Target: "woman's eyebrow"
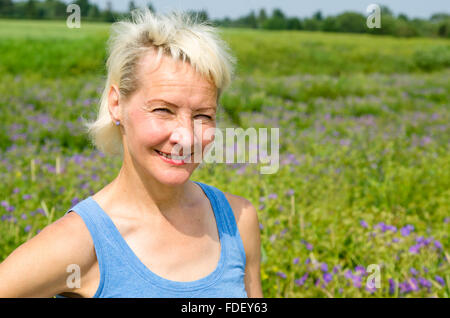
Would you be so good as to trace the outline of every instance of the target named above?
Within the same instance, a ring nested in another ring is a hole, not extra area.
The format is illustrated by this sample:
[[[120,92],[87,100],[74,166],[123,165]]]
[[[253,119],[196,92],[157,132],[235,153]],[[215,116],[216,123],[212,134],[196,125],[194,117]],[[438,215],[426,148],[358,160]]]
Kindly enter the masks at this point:
[[[153,103],[156,102],[161,102],[170,106],[172,106],[178,108],[179,108],[179,106],[170,102],[166,101],[167,100],[157,99],[151,99],[145,102],[145,104],[149,106]]]

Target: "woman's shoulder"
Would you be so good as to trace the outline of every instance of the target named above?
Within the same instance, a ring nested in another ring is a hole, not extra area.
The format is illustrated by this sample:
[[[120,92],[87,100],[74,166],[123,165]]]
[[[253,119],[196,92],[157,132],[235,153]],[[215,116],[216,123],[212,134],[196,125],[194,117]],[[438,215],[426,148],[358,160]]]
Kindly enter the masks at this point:
[[[76,264],[80,266],[82,270],[85,269],[95,263],[96,259],[93,239],[84,221],[80,215],[76,213],[67,213],[45,228],[42,232],[46,231],[46,235],[45,239],[48,241],[60,241],[59,246],[61,251],[64,250],[72,264]]]
[[[13,291],[9,292],[18,295],[30,295],[40,297],[47,297],[63,292],[67,289],[66,281],[73,264],[78,264],[81,274],[85,273],[92,265],[95,260],[95,252],[91,254],[90,244],[93,248],[93,243],[90,238],[88,231],[84,225],[82,219],[74,213],[69,213],[44,227],[40,232],[17,248],[0,266],[0,276],[9,272],[7,286],[15,286]],[[26,267],[32,264],[33,270],[31,271]],[[29,281],[26,286],[21,283],[25,281]]]
[[[234,214],[240,235],[244,248],[247,260],[254,258],[254,255],[258,255],[260,247],[260,230],[257,210],[249,200],[243,197],[229,193],[223,192],[229,202]]]

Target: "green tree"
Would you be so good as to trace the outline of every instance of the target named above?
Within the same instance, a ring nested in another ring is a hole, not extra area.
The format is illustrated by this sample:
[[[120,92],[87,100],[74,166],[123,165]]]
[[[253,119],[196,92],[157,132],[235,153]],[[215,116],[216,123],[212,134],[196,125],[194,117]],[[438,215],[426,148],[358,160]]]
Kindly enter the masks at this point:
[[[12,16],[14,11],[14,5],[12,1],[13,0],[0,0],[0,15],[3,16]]]
[[[321,26],[321,25],[320,21],[311,18],[307,18],[303,20],[303,28],[306,30],[313,31],[320,30]]]
[[[37,15],[36,4],[35,0],[28,0],[25,6],[25,16],[28,18],[35,18]]]
[[[407,21],[409,20],[406,14],[405,14],[402,13],[398,15],[398,19],[400,20]]]
[[[257,19],[258,28],[262,28],[266,20],[268,19],[266,11],[264,8],[261,8],[259,11],[259,13]]]
[[[301,30],[302,28],[302,24],[299,18],[295,17],[291,18],[289,18],[286,23],[287,25],[287,29],[292,30]]]
[[[151,12],[156,13],[156,11],[154,7],[151,2],[148,2],[147,5],[148,8]]]
[[[134,11],[132,10],[136,9],[136,6],[134,2],[135,1],[129,1],[129,6],[128,4],[129,10],[129,12]]]
[[[89,18],[97,19],[100,18],[101,14],[101,13],[97,5],[93,4],[91,4],[89,8],[88,15]]]
[[[284,13],[280,10],[282,9],[275,8],[272,13],[272,18],[275,18],[284,19],[285,17]]]
[[[367,28],[366,21],[366,17],[360,13],[354,12],[345,12],[336,16],[336,21],[339,32],[344,32],[361,33],[365,32]],[[382,19],[382,25],[383,23],[383,17]]]
[[[322,21],[323,19],[322,13],[319,9],[319,11],[315,12],[313,16],[313,18],[319,21]]]
[[[321,30],[328,32],[339,32],[339,26],[336,17],[332,16],[329,16],[324,19],[321,24]]]
[[[88,14],[90,5],[88,0],[76,0],[74,3],[78,5],[80,8],[80,12],[82,17],[86,17]]]
[[[102,15],[102,19],[107,22],[115,22],[115,18],[113,12],[112,5],[111,1],[107,1],[107,4],[106,9],[103,13]]]

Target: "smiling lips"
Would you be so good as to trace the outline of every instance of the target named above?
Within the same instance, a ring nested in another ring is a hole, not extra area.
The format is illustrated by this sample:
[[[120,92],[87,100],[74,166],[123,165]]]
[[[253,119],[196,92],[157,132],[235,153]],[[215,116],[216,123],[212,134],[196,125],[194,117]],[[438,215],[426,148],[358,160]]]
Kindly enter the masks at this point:
[[[188,155],[184,156],[172,156],[172,155],[155,149],[155,151],[163,161],[167,162],[174,165],[183,165],[187,163],[185,162],[192,154],[192,153]]]

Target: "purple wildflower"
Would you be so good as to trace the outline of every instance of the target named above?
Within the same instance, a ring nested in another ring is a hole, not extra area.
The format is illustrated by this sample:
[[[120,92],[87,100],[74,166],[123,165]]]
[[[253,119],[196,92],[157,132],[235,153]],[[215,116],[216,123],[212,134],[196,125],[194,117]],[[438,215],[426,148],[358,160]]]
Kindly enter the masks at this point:
[[[31,225],[27,225],[24,230],[24,231],[28,233],[31,229]]]
[[[311,258],[307,258],[305,261],[305,265],[309,264],[311,262],[310,259]]]
[[[308,273],[306,273],[299,279],[294,281],[298,286],[302,286],[305,282],[308,277]]]
[[[261,231],[263,228],[264,228],[262,223],[259,223],[259,227]]]
[[[442,251],[443,247],[442,244],[438,241],[436,240],[434,241],[434,245],[437,249],[441,249]]]
[[[418,275],[418,271],[414,268],[412,267],[410,268],[410,272],[413,276],[417,276]]]
[[[327,272],[328,270],[328,268],[327,263],[323,262],[325,263],[321,263],[320,268],[323,272]]]
[[[335,274],[339,271],[340,267],[340,265],[337,265],[333,267],[333,273]]]
[[[345,272],[344,277],[348,279],[352,279],[353,277],[352,271],[349,269]]]
[[[316,288],[318,286],[320,282],[320,278],[317,278],[316,282],[315,283]]]
[[[359,276],[353,276],[353,279],[352,277],[354,287],[361,288],[362,284],[361,285],[362,278]]]
[[[402,236],[408,236],[413,230],[414,232],[414,226],[412,225],[406,225],[405,227],[401,228],[400,232]]]
[[[360,223],[361,226],[365,228],[368,228],[368,225],[366,221],[365,220],[361,220]]]
[[[419,286],[417,280],[415,278],[411,278],[409,279],[411,290],[413,291],[417,291],[419,290]]]
[[[268,195],[268,198],[271,199],[277,199],[278,196],[276,195],[278,194],[272,193]]]
[[[450,217],[446,217],[444,220],[444,223],[450,223]]]
[[[341,146],[349,146],[351,144],[351,140],[347,139],[340,139],[340,142],[339,142]]]
[[[293,260],[293,264],[298,264],[299,262],[299,258],[297,257]]]
[[[374,286],[367,286],[366,284],[365,290],[369,292],[371,294],[375,292],[376,291],[376,287]]]
[[[79,198],[77,197],[76,197],[72,199],[71,202],[72,206],[73,206],[80,202]]]
[[[25,219],[23,220],[27,219],[27,216],[24,212],[21,216],[21,219]]]
[[[418,254],[420,250],[420,245],[416,244],[418,245],[414,245],[409,248],[409,252],[412,254]]]
[[[396,243],[400,241],[398,237],[397,239],[396,237],[392,239],[392,242]]]
[[[8,206],[7,208],[6,206],[6,211],[11,212],[12,212],[16,209],[15,208],[14,206]]]
[[[389,292],[391,295],[395,293],[396,285],[395,281],[391,278],[389,280]]]
[[[395,233],[396,231],[397,233],[397,227],[392,225],[388,225],[386,228],[386,229],[391,231]]]
[[[276,234],[272,234],[269,238],[270,242],[274,242],[276,238]]]
[[[436,274],[435,279],[436,281],[443,286],[445,286],[445,282],[443,278],[437,275]]]
[[[265,207],[264,203],[263,205],[262,203],[259,207],[259,210],[263,210]]]
[[[0,205],[6,208],[10,205],[5,201],[1,201]]]
[[[424,136],[420,141],[420,145],[423,146],[424,146],[430,143],[431,141],[432,143],[432,138],[428,136]]]
[[[374,226],[374,228],[378,228],[383,232],[384,232],[390,229],[388,225],[387,226],[384,222],[380,222]]]
[[[286,193],[287,196],[292,196],[294,194],[294,190],[293,189],[289,189]]]
[[[364,267],[360,265],[359,265],[355,267],[355,271],[360,272],[363,276],[366,272],[366,271]]]
[[[285,279],[286,279],[286,274],[280,271],[276,273],[278,274],[277,275],[282,278]]]
[[[331,273],[324,273],[323,275],[323,279],[327,285],[330,281],[331,281],[333,276],[332,275]]]
[[[20,190],[17,186],[15,189],[14,187],[13,194],[17,194]]]
[[[33,197],[29,194],[24,194],[26,195],[23,195],[22,199],[24,200],[28,200],[32,198]]]
[[[403,293],[407,293],[411,291],[411,288],[408,282],[407,281],[405,282],[399,283],[400,292]]]
[[[422,277],[419,278],[419,283],[424,287],[430,288],[432,287],[432,283],[426,279]]]

